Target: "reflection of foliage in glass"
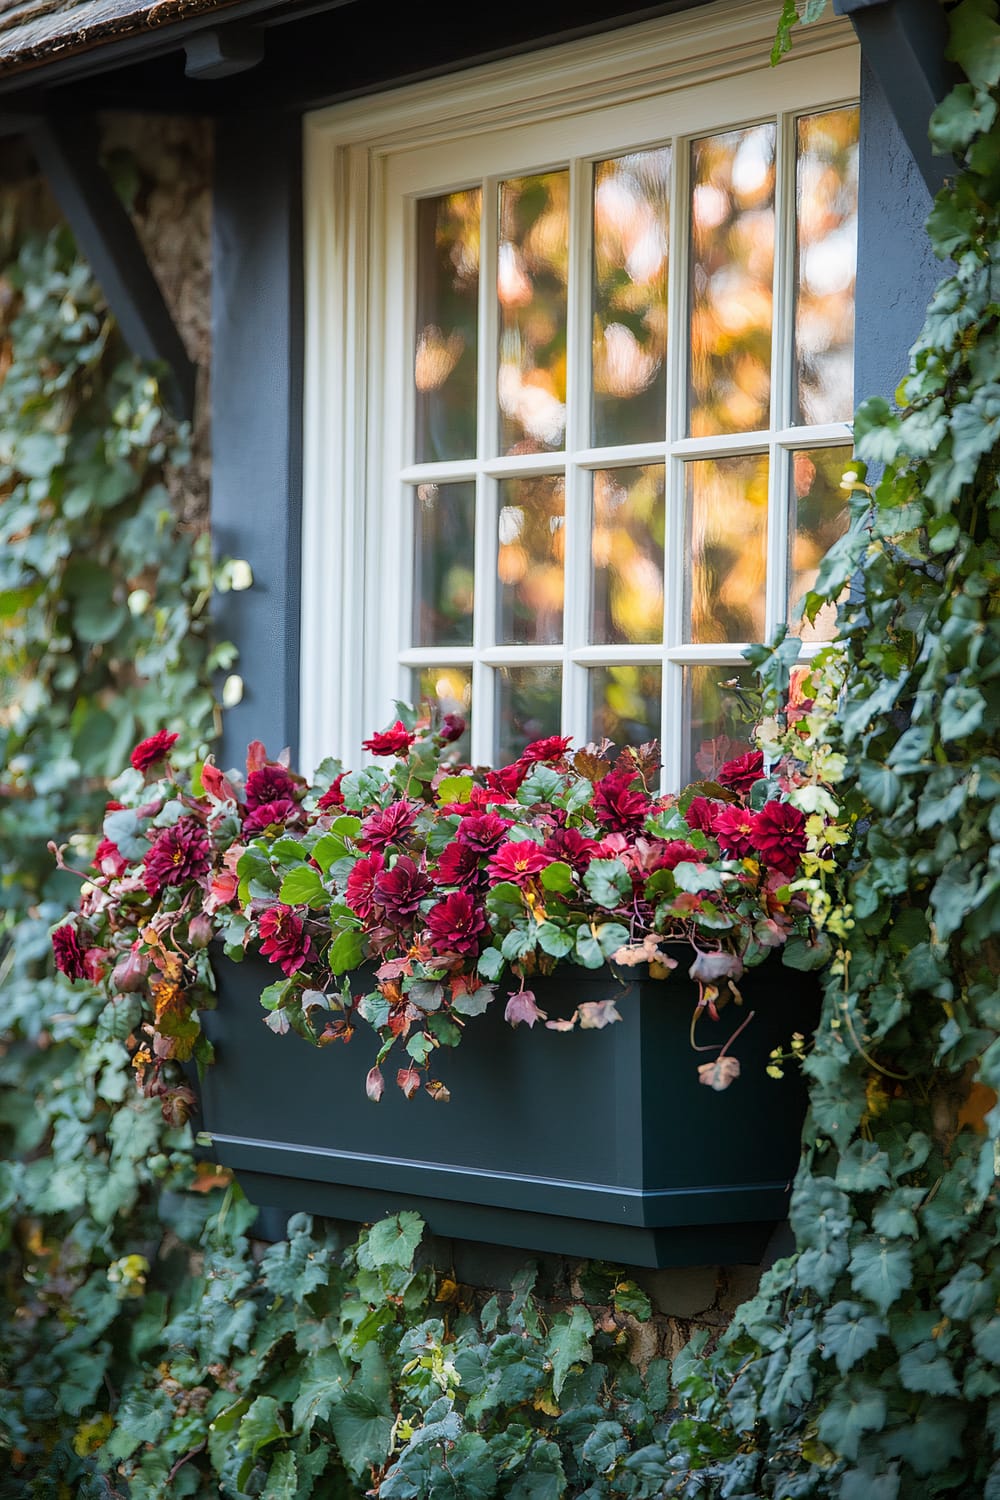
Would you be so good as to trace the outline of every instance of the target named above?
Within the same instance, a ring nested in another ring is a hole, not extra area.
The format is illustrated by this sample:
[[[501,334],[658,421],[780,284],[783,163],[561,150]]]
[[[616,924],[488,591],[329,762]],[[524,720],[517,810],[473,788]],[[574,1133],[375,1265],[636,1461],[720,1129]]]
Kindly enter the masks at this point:
[[[712,778],[720,767],[730,760],[747,753],[751,746],[751,733],[759,712],[759,691],[756,686],[753,669],[748,666],[725,666],[708,664],[685,666],[684,671],[685,718],[689,726],[685,763],[682,767],[682,782],[697,778]]]
[[[562,641],[563,617],[565,536],[564,525],[564,479],[560,476],[542,476],[532,478],[504,480],[500,486],[497,569],[499,582],[497,610],[497,642],[505,644],[554,644]]]
[[[474,482],[447,484],[424,483],[415,490],[414,563],[414,643],[421,645],[472,645],[473,622],[475,502]]]
[[[420,462],[469,457],[476,455],[477,402],[478,292],[479,281],[481,189],[475,188],[417,202],[417,338],[414,367],[415,395],[415,459]]]
[[[700,460],[687,464],[687,639],[697,643],[757,641],[763,638],[765,625],[764,606],[766,559],[768,464],[767,455],[746,455],[714,460]]]
[[[497,705],[494,764],[501,765],[518,758],[526,745],[537,739],[559,733],[561,708],[561,668],[557,665],[542,665],[537,667],[521,666],[503,667],[496,670]]]
[[[662,147],[594,164],[593,402],[593,441],[597,445],[657,440],[665,434],[669,186],[671,152]]]
[[[413,673],[414,691],[411,695],[415,702],[428,704],[437,712],[439,722],[448,714],[460,715],[466,722],[466,732],[449,748],[448,757],[458,763],[467,762],[471,754],[472,695],[471,669],[465,666],[434,666],[418,669]]]
[[[797,125],[796,201],[796,393],[799,421],[812,423],[851,419],[853,400],[854,295],[857,238],[858,149],[859,110],[856,106],[799,118]]]
[[[852,447],[845,446],[796,452],[792,457],[792,496],[789,523],[790,564],[789,616],[792,633],[808,641],[827,641],[833,638],[836,616],[836,604],[826,603],[812,623],[794,619],[797,607],[814,586],[823,557],[846,530],[849,519],[848,494],[840,488],[841,477],[851,461]]]
[[[499,305],[499,354],[498,395],[501,414],[501,451],[505,453],[537,452],[562,447],[566,416],[566,322],[569,251],[569,173],[564,170],[509,180],[500,184],[497,290]]]
[[[692,144],[691,240],[692,244],[690,401],[690,431],[693,436],[767,428],[769,417],[772,294],[774,241],[775,124],[769,123],[700,139]]]
[[[656,643],[662,641],[664,538],[664,470],[662,465],[596,471],[593,478],[591,639],[596,644]]]
[[[657,665],[619,665],[592,669],[589,674],[590,688],[590,735],[596,741],[606,737],[619,747],[640,745],[661,737],[661,668]]]

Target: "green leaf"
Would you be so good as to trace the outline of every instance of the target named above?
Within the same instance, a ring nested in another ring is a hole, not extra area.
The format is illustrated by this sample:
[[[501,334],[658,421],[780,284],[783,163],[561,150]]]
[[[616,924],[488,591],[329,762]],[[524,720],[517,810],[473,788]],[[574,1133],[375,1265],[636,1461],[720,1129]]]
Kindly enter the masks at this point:
[[[303,1364],[300,1382],[292,1409],[293,1426],[296,1432],[310,1432],[315,1422],[325,1420],[333,1406],[339,1401],[349,1383],[351,1372],[336,1347],[319,1350]]]
[[[375,1268],[384,1267],[411,1268],[415,1251],[423,1233],[424,1225],[419,1215],[411,1211],[405,1211],[376,1223],[370,1231],[364,1248],[366,1261]]]
[[[575,949],[576,961],[586,968],[593,969],[598,969],[604,966],[605,957],[600,945],[587,923],[580,923],[577,928]]]
[[[279,891],[279,900],[288,905],[295,906],[299,905],[322,906],[328,902],[329,897],[323,886],[319,873],[310,866],[304,865],[289,872],[282,881]]]
[[[358,1479],[373,1467],[380,1468],[388,1454],[391,1442],[394,1418],[389,1398],[389,1382],[388,1373],[376,1345],[369,1342],[362,1352],[362,1365],[353,1383],[338,1403],[332,1408],[329,1419],[344,1465]]]
[[[563,957],[572,952],[575,946],[575,935],[566,929],[557,926],[547,919],[538,925],[536,931],[537,942],[543,951],[557,958]]]
[[[470,801],[472,789],[475,783],[473,778],[468,775],[457,775],[443,777],[437,788],[437,799],[440,804],[445,805],[457,803],[465,804]]]
[[[883,1315],[904,1291],[912,1284],[912,1252],[908,1246],[886,1243],[867,1238],[856,1246],[850,1260],[850,1276],[852,1284],[859,1293],[867,1297]]]
[[[297,1466],[295,1456],[290,1452],[281,1452],[273,1460],[263,1491],[262,1500],[298,1500],[299,1494]]]
[[[619,859],[595,859],[590,862],[584,876],[584,886],[597,904],[609,909],[613,909],[621,905],[623,900],[631,896],[632,888],[631,875]]]
[[[931,1340],[919,1344],[900,1357],[899,1370],[901,1382],[907,1390],[935,1395],[960,1396],[960,1389],[948,1359],[938,1344]]]
[[[330,948],[327,958],[331,971],[335,975],[340,975],[359,966],[364,959],[365,943],[363,934],[358,929],[349,929],[339,933]]]
[[[875,1347],[879,1339],[889,1331],[884,1320],[867,1312],[862,1304],[842,1300],[834,1304],[824,1317],[820,1337],[823,1355],[827,1358],[833,1358],[841,1375],[845,1375],[868,1353]]]
[[[251,1457],[256,1457],[261,1449],[286,1436],[285,1430],[281,1422],[279,1402],[271,1396],[261,1395],[254,1400],[240,1423],[237,1446],[241,1450],[250,1452]]]
[[[948,58],[959,63],[969,80],[976,88],[988,90],[1000,82],[1000,30],[996,18],[996,6],[992,0],[963,0],[950,15],[949,39],[945,54]]]
[[[474,1016],[482,1014],[495,997],[495,986],[491,984],[486,984],[470,992],[463,992],[452,999],[451,1009],[461,1015]],[[497,950],[485,950],[490,953]],[[503,958],[499,953],[497,958]]]
[[[856,1459],[863,1434],[867,1431],[880,1431],[884,1426],[887,1409],[886,1394],[858,1376],[851,1376],[844,1385],[834,1389],[827,1403],[819,1412],[817,1425],[820,1438],[839,1455],[851,1459]]]
[[[560,861],[555,861],[542,869],[540,876],[541,883],[544,889],[550,892],[561,893],[567,893],[573,890],[573,874],[570,866]]]
[[[553,1380],[553,1393],[558,1400],[571,1367],[578,1363],[589,1364],[593,1358],[591,1343],[594,1333],[593,1320],[584,1308],[578,1306],[573,1308],[569,1316],[561,1315],[555,1319],[546,1345],[546,1356],[552,1362]]]
[[[504,969],[505,961],[503,956],[499,949],[491,947],[483,950],[479,957],[477,965],[477,971],[480,976],[489,981],[497,980]]]

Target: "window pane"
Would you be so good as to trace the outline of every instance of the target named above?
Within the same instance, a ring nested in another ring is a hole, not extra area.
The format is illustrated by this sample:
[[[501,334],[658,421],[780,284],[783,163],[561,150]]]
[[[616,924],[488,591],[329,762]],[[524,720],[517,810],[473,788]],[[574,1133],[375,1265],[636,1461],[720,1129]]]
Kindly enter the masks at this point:
[[[669,181],[671,156],[669,148],[659,148],[594,164],[593,400],[592,429],[594,445],[655,441],[665,435]]]
[[[692,271],[691,304],[690,429],[692,436],[762,429],[768,427],[774,237],[775,124],[769,123],[701,139],[692,144],[691,249]]]
[[[637,746],[660,738],[662,676],[660,666],[634,665],[618,665],[592,669],[589,674],[590,688],[590,733],[595,742],[606,736],[619,748],[629,745]]]
[[[797,616],[799,604],[814,585],[823,556],[847,528],[849,517],[848,494],[839,487],[844,470],[850,466],[852,451],[850,446],[798,451],[791,456],[793,478],[789,524],[789,577],[790,583],[789,616],[791,632],[807,641],[827,641],[833,638],[836,619],[836,605],[825,605],[812,625]]]
[[[542,665],[537,667],[517,666],[496,669],[496,764],[503,764],[517,759],[527,744],[537,739],[560,733],[561,699],[561,668],[557,665]]]
[[[795,319],[797,420],[808,424],[850,419],[853,407],[854,298],[857,232],[858,151],[858,108],[852,107],[804,117],[797,122],[796,203],[796,315]]]
[[[562,641],[564,577],[564,482],[562,476],[545,476],[503,481],[500,485],[500,507],[498,519],[498,600],[497,641],[501,644],[556,644]]]
[[[475,483],[423,484],[415,489],[415,513],[414,602],[413,639],[415,645],[472,645],[473,635],[474,553],[475,519]]]
[[[415,460],[421,462],[476,456],[477,347],[481,190],[477,188],[417,202],[417,338],[414,369],[415,393]]]
[[[664,542],[664,466],[650,466],[596,471],[593,478],[591,640],[597,644],[657,643],[662,641]]]
[[[687,465],[686,566],[686,640],[696,643],[757,641],[763,638],[765,626],[765,593],[768,462],[765,454],[696,461]]]
[[[684,690],[685,720],[688,726],[686,763],[682,773],[685,782],[696,779],[712,779],[723,764],[746,753],[751,747],[751,733],[759,714],[755,675],[751,667],[708,664],[684,667]]]
[[[505,454],[543,451],[562,447],[566,416],[566,320],[569,243],[569,172],[563,171],[508,180],[500,185],[497,291],[499,306],[499,359],[498,394],[501,422],[500,451]]]
[[[440,721],[448,714],[460,716],[466,723],[466,732],[449,747],[448,757],[455,762],[467,762],[471,753],[471,669],[466,666],[434,666],[416,669],[413,674],[413,694],[415,702],[430,705],[437,713]]]

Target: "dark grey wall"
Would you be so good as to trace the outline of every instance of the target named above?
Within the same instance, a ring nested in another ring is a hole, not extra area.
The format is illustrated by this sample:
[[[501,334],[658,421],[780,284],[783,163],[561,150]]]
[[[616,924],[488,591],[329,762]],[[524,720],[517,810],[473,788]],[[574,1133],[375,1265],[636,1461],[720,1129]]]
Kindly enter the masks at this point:
[[[920,330],[932,292],[945,273],[945,266],[933,255],[924,226],[933,201],[871,68],[862,60],[859,229],[859,253],[856,310],[855,403],[874,395],[892,396],[907,367],[907,353]]]
[[[296,753],[298,709],[301,481],[302,296],[301,128],[298,118],[260,113],[230,117],[217,124],[213,217],[213,529],[216,554],[247,558],[254,570],[254,587],[217,598],[217,632],[239,645],[238,669],[246,683],[244,701],[225,715],[220,765],[241,764],[250,738],[262,739],[273,756],[287,744]]]

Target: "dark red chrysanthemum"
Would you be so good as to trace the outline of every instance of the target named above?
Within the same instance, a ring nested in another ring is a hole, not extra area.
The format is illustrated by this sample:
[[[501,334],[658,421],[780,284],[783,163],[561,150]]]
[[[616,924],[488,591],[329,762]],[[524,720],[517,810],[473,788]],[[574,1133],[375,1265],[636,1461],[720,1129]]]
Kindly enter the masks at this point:
[[[279,904],[261,914],[258,925],[261,940],[260,951],[271,963],[279,965],[288,978],[314,956],[311,939],[302,920],[290,907]]]
[[[614,771],[600,780],[595,788],[593,796],[593,806],[595,814],[604,826],[615,831],[636,831],[641,828],[651,808],[651,802],[647,793],[635,789],[633,785],[636,779],[634,773]]]
[[[477,785],[473,785],[469,790],[469,798],[467,802],[450,803],[441,805],[439,810],[442,815],[457,815],[463,818],[467,818],[486,811],[489,807],[501,799],[496,793]]]
[[[55,966],[72,981],[87,977],[85,961],[85,951],[81,945],[77,931],[72,922],[66,922],[54,930],[51,936]]]
[[[454,952],[461,955],[473,954],[478,950],[480,937],[487,927],[486,914],[465,891],[456,891],[430,909],[426,920],[435,950],[439,952]]]
[[[368,921],[372,915],[375,904],[375,882],[384,869],[384,859],[380,853],[375,853],[357,861],[347,878],[345,900],[354,912],[364,921]]]
[[[391,844],[399,842],[414,826],[419,809],[417,805],[406,802],[397,802],[384,809],[377,810],[364,819],[356,839],[357,846],[364,851],[383,851]]]
[[[290,823],[301,822],[302,814],[298,803],[288,798],[283,798],[256,806],[247,815],[242,822],[242,832],[245,837],[251,837],[263,833],[270,827],[286,826]]]
[[[525,884],[552,862],[552,857],[530,839],[506,842],[495,851],[489,862],[489,874],[494,881],[510,881],[519,885]]]
[[[479,857],[475,851],[466,845],[455,842],[446,846],[439,857],[434,877],[436,884],[462,886],[480,884],[485,877],[485,872],[479,869]]]
[[[133,767],[140,772],[144,772],[159,761],[165,758],[178,739],[178,734],[161,730],[139,743],[131,753],[130,760]]]
[[[705,852],[701,851],[684,841],[679,839],[666,842],[662,848],[658,848],[648,868],[650,872],[662,869],[673,870],[680,862],[703,862],[706,858]]]
[[[400,924],[411,918],[418,912],[421,900],[433,889],[431,881],[409,856],[402,855],[396,861],[392,868],[378,875],[375,881],[375,900],[384,910],[390,922]]]
[[[388,730],[374,734],[371,738],[363,742],[363,747],[375,755],[405,755],[410,746],[416,738],[415,734],[406,729],[401,720],[397,720],[395,724]]]
[[[520,760],[529,763],[554,761],[563,758],[571,743],[572,736],[557,736],[543,738],[532,742],[523,750]]]
[[[128,862],[121,854],[116,845],[106,838],[101,840],[96,849],[93,864],[102,874],[117,878],[121,876],[128,868]]]
[[[285,800],[296,801],[301,790],[300,785],[285,768],[279,765],[268,764],[261,769],[252,772],[247,776],[245,786],[245,799],[247,808],[251,811],[264,805]]]
[[[740,793],[748,792],[755,782],[764,776],[764,757],[761,751],[751,751],[743,756],[728,762],[720,768],[715,777],[716,781],[722,786]]]
[[[762,861],[772,869],[787,876],[793,876],[798,870],[801,856],[806,847],[805,818],[801,811],[788,803],[769,801],[755,817],[754,828],[756,847]]]
[[[341,785],[346,773],[342,772],[335,777],[328,788],[319,799],[317,805],[318,809],[325,811],[340,809],[346,806],[345,800],[341,790]]]
[[[576,828],[556,828],[546,839],[542,847],[554,861],[564,862],[579,872],[585,869],[595,854],[595,841],[581,834]]]
[[[714,835],[722,852],[730,857],[741,858],[753,855],[757,852],[756,818],[752,812],[737,805],[725,805],[715,817],[714,828]]]
[[[714,832],[716,820],[719,814],[727,804],[713,801],[702,796],[696,796],[690,803],[684,815],[688,827],[694,831],[700,831],[712,835]]]
[[[201,880],[208,872],[210,861],[210,847],[207,832],[191,818],[183,818],[178,823],[161,831],[146,858],[143,878],[145,886],[150,895],[156,895],[167,886],[180,886],[192,880]]]
[[[490,854],[506,836],[511,826],[511,821],[493,813],[484,813],[464,818],[456,833],[457,839],[479,855]]]
[[[510,765],[487,772],[486,786],[506,799],[513,799],[531,769],[531,764],[523,759]]]
[[[439,734],[442,743],[453,743],[461,738],[466,730],[466,721],[461,715],[450,713],[444,716],[440,727]]]

